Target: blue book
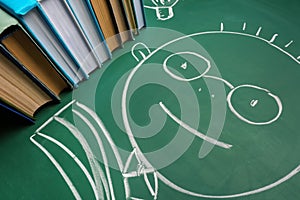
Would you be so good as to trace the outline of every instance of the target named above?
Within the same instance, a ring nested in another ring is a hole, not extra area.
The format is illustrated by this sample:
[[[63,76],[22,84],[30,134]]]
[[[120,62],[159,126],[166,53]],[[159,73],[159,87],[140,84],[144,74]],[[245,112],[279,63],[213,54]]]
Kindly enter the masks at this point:
[[[66,1],[54,0],[46,0],[42,1],[32,0],[0,0],[0,5],[5,9],[18,18],[24,26],[41,47],[50,57],[65,77],[76,87],[79,82],[88,78],[88,73],[98,67],[96,60],[92,54],[90,46],[87,44],[86,39],[82,34],[76,21],[74,21],[74,17],[63,4]],[[76,45],[78,44],[82,44],[82,46]],[[62,14],[66,16],[61,17]],[[85,50],[85,53],[81,52]]]
[[[34,123],[34,120],[30,117],[24,114],[16,109],[1,101],[0,102],[0,107],[12,113],[17,115],[18,116],[19,116],[32,123]]]

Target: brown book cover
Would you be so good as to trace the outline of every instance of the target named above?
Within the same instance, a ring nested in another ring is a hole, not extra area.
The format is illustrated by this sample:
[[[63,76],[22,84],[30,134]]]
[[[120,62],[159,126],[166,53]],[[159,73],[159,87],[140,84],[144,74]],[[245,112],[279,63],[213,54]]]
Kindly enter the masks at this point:
[[[127,19],[129,23],[130,28],[133,34],[137,35],[138,34],[138,30],[137,25],[135,19],[133,7],[131,0],[122,0],[126,15]]]
[[[116,49],[121,46],[121,42],[119,36],[118,37],[118,32],[115,21],[114,16],[110,7],[110,3],[105,0],[90,0],[93,9],[99,24],[103,33],[105,39],[110,50],[111,51],[115,50]]]
[[[49,102],[53,99],[48,95],[39,87],[12,62],[7,57],[0,53],[0,99],[4,102],[13,107],[17,110],[30,117],[30,118],[34,118],[34,114],[40,107]]]
[[[133,38],[129,27],[127,23],[126,15],[124,15],[122,6],[119,1],[115,0],[110,0],[110,2],[113,12],[118,29],[118,31],[120,35],[122,42],[122,43],[126,43],[125,42],[132,39]]]
[[[59,95],[64,89],[68,88],[68,84],[60,74],[56,70],[53,65],[50,61],[41,50],[24,30],[19,26],[14,26],[12,32],[8,33],[4,38],[2,38],[1,42],[10,53],[29,71],[59,99]]]

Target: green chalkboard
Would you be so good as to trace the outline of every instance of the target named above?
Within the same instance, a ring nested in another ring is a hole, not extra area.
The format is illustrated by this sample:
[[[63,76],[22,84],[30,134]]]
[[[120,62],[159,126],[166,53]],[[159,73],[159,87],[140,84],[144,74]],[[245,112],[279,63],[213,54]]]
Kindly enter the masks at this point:
[[[78,89],[62,94],[62,103],[55,105],[49,105],[39,111],[36,124],[30,125],[5,113],[1,114],[0,157],[0,199],[6,199],[107,199],[258,199],[299,199],[300,169],[300,160],[298,154],[300,150],[300,137],[298,128],[300,68],[300,12],[300,2],[296,0],[285,1],[281,0],[268,1],[258,0],[247,1],[235,0],[182,0],[176,1],[144,0],[147,28],[142,30],[135,40],[125,44],[124,48],[115,50],[113,59],[92,74],[89,80],[82,83]]]

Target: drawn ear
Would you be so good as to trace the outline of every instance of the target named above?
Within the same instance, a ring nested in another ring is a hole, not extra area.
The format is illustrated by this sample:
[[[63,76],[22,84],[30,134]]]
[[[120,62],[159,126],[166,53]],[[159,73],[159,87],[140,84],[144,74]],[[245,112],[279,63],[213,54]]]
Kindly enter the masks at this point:
[[[134,45],[131,50],[132,55],[135,59],[135,60],[139,62],[145,59],[151,52],[149,48],[143,43],[138,43]]]

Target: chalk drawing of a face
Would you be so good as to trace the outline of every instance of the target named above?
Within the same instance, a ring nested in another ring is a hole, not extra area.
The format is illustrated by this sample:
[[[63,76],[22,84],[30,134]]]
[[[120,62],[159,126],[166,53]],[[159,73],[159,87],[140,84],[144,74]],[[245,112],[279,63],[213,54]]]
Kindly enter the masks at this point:
[[[297,120],[293,120],[296,113],[300,113],[300,108],[294,106],[298,101],[296,91],[288,91],[291,82],[297,84],[300,78],[297,72],[300,61],[275,43],[277,35],[268,40],[243,32],[224,31],[224,27],[221,23],[221,30],[202,32],[189,35],[176,34],[172,35],[173,31],[162,29],[146,30],[151,37],[143,39],[143,43],[136,41],[131,53],[137,63],[126,73],[112,85],[110,81],[113,77],[108,73],[100,77],[99,85],[89,89],[87,96],[75,92],[72,101],[42,125],[30,139],[39,148],[45,153],[60,173],[76,198],[80,200],[80,195],[63,169],[48,151],[34,137],[42,137],[54,143],[65,151],[81,169],[88,179],[96,198],[116,199],[111,168],[121,171],[126,199],[141,199],[140,194],[136,195],[130,181],[134,178],[142,178],[152,199],[167,199],[168,195],[158,188],[163,184],[169,188],[182,194],[181,200],[193,197],[223,199],[241,197],[274,191],[282,185],[288,185],[291,178],[297,175],[300,170],[298,155],[293,153],[299,148],[298,142],[300,139],[293,127],[297,127]],[[52,122],[58,123],[66,127],[79,142],[85,152],[93,175],[87,170],[78,157],[61,142],[43,133],[45,127]],[[76,122],[73,124],[58,116],[72,104],[72,112],[80,123],[84,122],[92,134],[87,137]],[[98,92],[108,91],[112,93],[108,100],[112,107],[107,106],[107,102],[102,104],[101,99],[94,99],[89,96],[105,98],[101,95],[96,95],[91,91]],[[129,149],[123,149],[118,141],[122,137],[129,141]],[[251,55],[253,48],[262,53],[271,51],[260,59],[258,54]],[[118,68],[126,64],[121,58],[116,73],[125,68]],[[158,32],[162,34],[161,41],[153,40]],[[114,123],[102,114],[108,115],[112,112]],[[280,56],[284,61],[270,62]],[[284,76],[288,76],[290,81],[281,81]],[[282,68],[282,64],[288,64],[290,68]],[[293,41],[284,46],[288,48]],[[104,166],[102,170],[99,160]],[[205,46],[205,50],[199,43]]]
[[[159,180],[173,189],[192,196],[208,198],[233,198],[251,195],[269,190],[285,182],[298,173],[300,168],[296,162],[296,168],[289,168],[290,172],[286,174],[277,175],[266,180],[262,180],[258,176],[256,181],[260,180],[259,184],[250,188],[241,186],[242,189],[237,189],[240,183],[234,184],[233,188],[222,190],[225,194],[220,195],[220,191],[211,188],[207,189],[208,193],[199,186],[203,181],[205,185],[205,178],[201,179],[200,175],[211,173],[211,167],[222,167],[226,166],[222,175],[211,174],[213,181],[206,180],[209,184],[214,185],[218,188],[224,187],[224,181],[232,183],[236,180],[227,180],[228,174],[237,174],[253,170],[252,166],[248,166],[241,162],[251,162],[251,160],[242,161],[243,157],[248,150],[241,150],[242,147],[233,140],[228,139],[224,143],[220,134],[215,135],[211,137],[204,132],[199,131],[200,127],[199,128],[191,126],[189,122],[182,120],[184,117],[174,114],[167,104],[162,101],[158,102],[160,107],[168,118],[173,120],[179,127],[184,129],[204,142],[214,146],[219,147],[218,152],[223,149],[223,157],[213,152],[209,155],[211,148],[206,149],[206,153],[200,150],[199,155],[202,159],[198,168],[194,168],[187,172],[182,168],[182,177],[180,174],[172,175],[168,174],[166,176],[162,173],[156,167],[154,158],[145,154],[136,139],[138,135],[133,127],[130,118],[130,113],[128,104],[130,93],[130,87],[135,77],[143,67],[147,69],[155,68],[155,65],[160,66],[167,75],[176,81],[182,84],[196,82],[202,79],[209,81],[220,82],[226,87],[227,94],[225,100],[232,115],[235,116],[235,121],[239,126],[249,128],[255,135],[259,129],[271,128],[273,130],[283,113],[283,104],[279,95],[274,94],[271,90],[261,87],[259,82],[255,84],[244,83],[244,79],[241,79],[242,84],[234,86],[232,83],[237,81],[233,80],[229,80],[210,73],[211,67],[211,60],[197,51],[189,50],[182,45],[187,38],[196,38],[216,36],[226,37],[229,36],[235,36],[252,40],[257,38],[260,45],[267,44],[268,48],[274,48],[274,36],[271,41],[259,37],[244,33],[224,31],[222,24],[221,31],[213,31],[197,33],[172,40],[151,51],[145,44],[141,43],[136,44],[133,48],[132,54],[139,63],[129,74],[126,80],[122,96],[122,115],[125,128],[132,146],[135,150],[135,153],[145,169],[153,169],[155,176]],[[152,64],[146,63],[154,57],[175,44],[177,49],[176,53],[169,53],[160,63]],[[238,150],[232,150],[235,148],[239,149],[242,153],[237,159],[241,159],[238,163],[245,168],[235,171],[230,171],[234,165],[233,160],[226,164],[226,158],[231,159],[238,154]],[[191,67],[196,67],[201,65],[202,69],[198,71],[196,75],[188,77],[181,76],[178,71],[184,71]],[[289,59],[290,58],[298,64],[300,63],[288,53],[280,48],[276,46],[277,50]],[[195,184],[197,177],[199,185],[184,185],[184,177],[194,180]],[[258,153],[256,151],[250,151],[250,156],[265,156],[266,152]],[[219,95],[219,93],[210,94],[209,98],[213,100]],[[243,130],[237,129],[233,129],[224,127],[225,132],[238,130],[239,132]],[[176,62],[177,57],[187,59],[189,60]],[[153,78],[152,70],[146,71],[149,76]],[[143,46],[145,51],[138,50],[137,46]],[[200,88],[194,92],[201,92],[202,88]],[[255,82],[255,76],[254,80],[248,79],[251,82]],[[269,109],[266,113],[265,106]],[[213,124],[219,122],[210,121]],[[137,54],[141,54],[139,59]],[[205,167],[205,163],[210,163]],[[255,141],[262,144],[261,141]],[[233,133],[236,134],[244,134],[242,133]],[[157,193],[154,194],[156,199]],[[171,65],[175,65],[174,69]],[[249,149],[248,145],[245,149]],[[169,170],[161,170],[165,172]],[[262,136],[267,141],[266,137]]]

